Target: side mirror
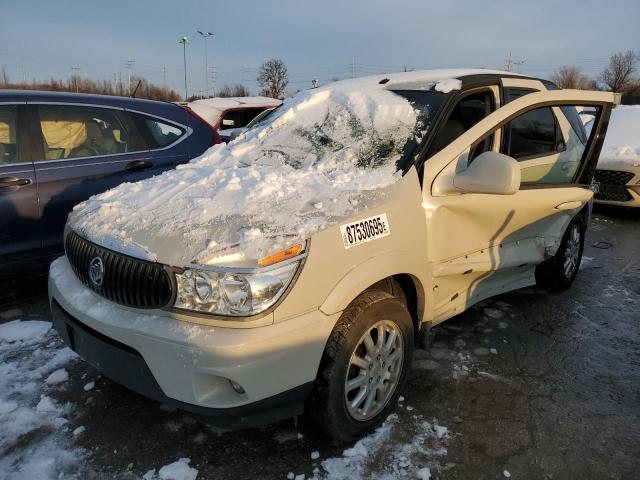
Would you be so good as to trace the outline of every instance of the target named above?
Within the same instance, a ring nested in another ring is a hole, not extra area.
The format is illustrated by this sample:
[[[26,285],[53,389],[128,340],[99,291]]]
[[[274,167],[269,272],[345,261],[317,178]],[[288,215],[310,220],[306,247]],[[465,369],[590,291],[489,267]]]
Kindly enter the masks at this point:
[[[521,175],[521,170],[516,160],[506,155],[497,152],[489,151],[483,153],[476,157],[466,169],[456,172],[453,179],[453,183],[456,189],[460,190],[467,193],[475,193],[498,194],[507,195],[514,194],[520,189]]]

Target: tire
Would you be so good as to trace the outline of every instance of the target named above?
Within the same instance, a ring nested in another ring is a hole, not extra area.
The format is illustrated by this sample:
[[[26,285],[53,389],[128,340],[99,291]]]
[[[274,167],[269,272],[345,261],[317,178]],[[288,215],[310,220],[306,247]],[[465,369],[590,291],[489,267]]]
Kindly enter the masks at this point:
[[[412,320],[405,303],[388,292],[380,290],[369,290],[357,297],[342,314],[327,342],[314,388],[307,410],[314,423],[329,436],[341,443],[356,440],[380,425],[397,403],[397,397],[406,380],[413,352],[414,336]],[[358,384],[347,391],[347,381]],[[362,394],[356,407],[350,406]],[[369,397],[373,397],[368,410],[366,408]],[[382,338],[382,342],[378,344],[378,338]],[[372,356],[370,350],[378,354]]]
[[[556,292],[568,289],[572,284],[578,272],[583,252],[585,235],[585,226],[582,216],[578,215],[573,218],[564,234],[559,248],[555,255],[538,266],[535,273],[537,285],[549,291]]]

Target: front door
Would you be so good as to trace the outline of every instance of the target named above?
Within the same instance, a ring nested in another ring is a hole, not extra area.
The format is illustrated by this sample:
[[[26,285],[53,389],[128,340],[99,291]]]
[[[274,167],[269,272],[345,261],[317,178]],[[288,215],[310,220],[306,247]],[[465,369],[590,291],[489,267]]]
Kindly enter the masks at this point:
[[[597,159],[614,96],[608,93],[564,91],[558,90],[528,94],[503,106],[425,163],[423,193],[424,205],[428,219],[428,257],[434,273],[435,302],[433,316],[436,321],[444,320],[462,311],[483,298],[531,284],[534,280],[535,266],[555,253],[568,223],[591,199],[588,174]],[[513,195],[466,193],[451,187],[456,172],[464,169],[487,144],[494,150],[514,157],[520,163],[522,178],[520,190]],[[589,105],[599,109],[598,124],[590,138],[580,142],[580,133],[573,131],[567,113],[579,105]],[[533,173],[530,169],[535,158],[545,159]]]
[[[8,273],[10,265],[22,265],[25,259],[38,256],[41,245],[38,221],[39,222],[37,188],[34,167],[25,148],[27,141],[27,132],[24,126],[24,105],[8,104],[0,104],[0,274]]]

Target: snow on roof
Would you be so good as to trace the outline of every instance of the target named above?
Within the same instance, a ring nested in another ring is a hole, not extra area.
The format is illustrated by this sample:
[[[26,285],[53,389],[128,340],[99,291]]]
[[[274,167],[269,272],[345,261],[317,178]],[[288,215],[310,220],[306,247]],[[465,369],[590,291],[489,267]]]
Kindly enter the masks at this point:
[[[640,105],[632,106],[619,106],[613,110],[611,116],[602,151],[599,160],[598,166],[605,165],[609,167],[619,166],[623,168],[628,167],[640,167]]]
[[[259,257],[285,247],[294,240],[303,240],[343,219],[357,214],[384,196],[383,190],[400,178],[395,163],[407,154],[406,144],[417,144],[437,113],[440,100],[435,97],[418,105],[391,90],[394,86],[411,84],[420,89],[432,86],[435,91],[461,88],[455,77],[488,72],[483,70],[440,70],[385,75],[341,81],[300,93],[258,125],[227,145],[217,145],[189,163],[155,177],[132,184],[124,184],[78,205],[70,216],[69,225],[89,239],[107,248],[177,266],[194,262],[218,265],[231,258],[237,266],[249,266]],[[389,78],[390,82],[380,83],[382,78]]]
[[[212,125],[217,124],[223,112],[228,109],[242,107],[268,107],[277,106],[282,104],[282,100],[261,96],[253,96],[251,97],[218,97],[196,100],[189,103],[186,105]]]

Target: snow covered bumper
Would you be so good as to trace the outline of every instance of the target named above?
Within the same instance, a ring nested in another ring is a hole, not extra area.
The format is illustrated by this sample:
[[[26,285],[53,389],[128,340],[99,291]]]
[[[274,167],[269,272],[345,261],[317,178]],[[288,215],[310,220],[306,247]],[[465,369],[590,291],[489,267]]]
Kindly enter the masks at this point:
[[[49,294],[55,327],[68,346],[107,377],[140,394],[206,418],[208,422],[227,428],[243,428],[272,422],[302,413],[304,402],[311,390],[326,341],[336,320],[335,315],[328,316],[316,310],[283,322],[255,328],[229,328],[192,324],[173,318],[170,312],[159,311],[143,312],[121,307],[100,297],[84,286],[75,276],[66,258],[62,257],[52,264],[49,279]]]

